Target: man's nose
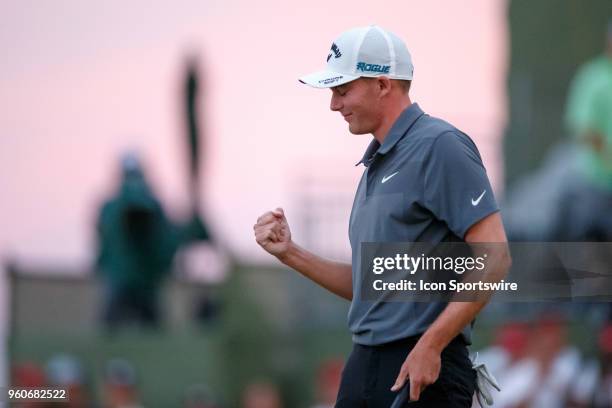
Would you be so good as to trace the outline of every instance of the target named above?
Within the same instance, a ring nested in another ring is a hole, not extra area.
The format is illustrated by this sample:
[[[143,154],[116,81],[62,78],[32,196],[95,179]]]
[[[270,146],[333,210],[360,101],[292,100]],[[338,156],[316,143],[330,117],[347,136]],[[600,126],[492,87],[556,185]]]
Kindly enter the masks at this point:
[[[330,109],[333,111],[338,111],[342,108],[342,104],[339,97],[337,95],[333,94],[332,95],[330,103]]]

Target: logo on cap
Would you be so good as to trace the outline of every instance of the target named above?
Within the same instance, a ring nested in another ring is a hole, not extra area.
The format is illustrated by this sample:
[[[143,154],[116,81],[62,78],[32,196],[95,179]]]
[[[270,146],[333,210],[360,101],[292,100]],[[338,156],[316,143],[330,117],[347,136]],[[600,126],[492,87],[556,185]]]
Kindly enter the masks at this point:
[[[366,72],[370,72],[389,73],[390,69],[390,66],[388,65],[369,64],[364,62],[358,62],[357,65],[356,70],[359,71]]]
[[[329,61],[333,54],[336,59],[341,57],[342,55],[338,47],[335,43],[332,43],[331,50],[331,51],[327,57],[327,62]]]
[[[321,80],[319,80],[318,83],[326,85],[336,82],[343,78],[343,76],[337,76],[335,77],[328,78]]]

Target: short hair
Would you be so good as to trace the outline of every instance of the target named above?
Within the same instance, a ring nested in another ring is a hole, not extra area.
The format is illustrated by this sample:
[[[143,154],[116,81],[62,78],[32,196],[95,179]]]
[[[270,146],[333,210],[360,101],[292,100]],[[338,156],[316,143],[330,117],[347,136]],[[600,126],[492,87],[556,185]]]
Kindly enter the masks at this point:
[[[403,90],[406,94],[408,94],[411,86],[411,80],[395,80],[398,84]]]
[[[411,86],[411,80],[410,80],[389,79],[393,82],[400,87],[401,90],[406,94],[408,94]],[[370,80],[375,80],[378,78],[376,77],[360,77],[361,79]]]

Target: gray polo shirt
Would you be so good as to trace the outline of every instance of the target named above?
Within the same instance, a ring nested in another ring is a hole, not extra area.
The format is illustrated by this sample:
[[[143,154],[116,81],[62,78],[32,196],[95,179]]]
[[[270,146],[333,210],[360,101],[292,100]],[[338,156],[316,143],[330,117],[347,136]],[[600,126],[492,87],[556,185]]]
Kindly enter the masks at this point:
[[[352,252],[353,297],[348,318],[354,342],[365,345],[377,345],[423,333],[433,322],[447,305],[441,302],[400,302],[368,301],[360,299],[363,279],[361,264],[361,242],[424,242],[435,243],[462,240],[470,227],[498,209],[487,175],[477,148],[468,136],[445,121],[426,115],[416,103],[403,111],[390,130],[381,146],[374,138],[359,163],[366,167],[358,186],[350,216],[349,235]],[[471,326],[462,331],[467,341],[471,342]]]

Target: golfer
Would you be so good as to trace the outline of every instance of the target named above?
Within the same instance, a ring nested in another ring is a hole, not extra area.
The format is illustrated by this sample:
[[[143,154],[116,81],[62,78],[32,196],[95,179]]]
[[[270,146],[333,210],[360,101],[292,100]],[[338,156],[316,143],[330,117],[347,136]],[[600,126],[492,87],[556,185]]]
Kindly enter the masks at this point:
[[[409,390],[410,407],[471,407],[476,375],[468,355],[472,323],[487,301],[469,302],[389,302],[362,299],[361,242],[426,242],[434,244],[447,241],[506,243],[506,238],[496,201],[478,150],[468,136],[447,122],[428,115],[408,96],[414,71],[411,56],[401,38],[375,25],[348,30],[335,39],[327,55],[327,69],[300,78],[301,82],[316,88],[331,88],[330,109],[342,115],[352,134],[371,134],[373,139],[359,163],[366,167],[357,189],[350,217],[349,236],[352,252],[352,264],[346,264],[323,259],[292,242],[290,228],[282,208],[267,212],[258,218],[253,230],[258,244],[282,262],[323,287],[351,302],[348,319],[354,345],[344,369],[336,404],[337,408],[389,408],[400,390]],[[510,264],[510,256],[505,249],[488,259],[490,273],[503,277]]]

